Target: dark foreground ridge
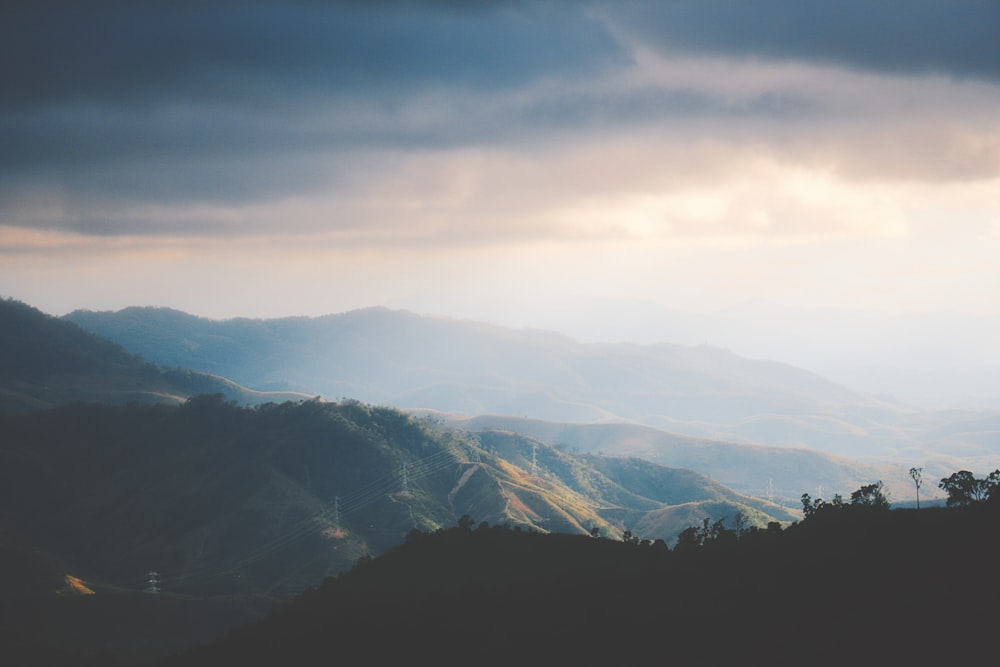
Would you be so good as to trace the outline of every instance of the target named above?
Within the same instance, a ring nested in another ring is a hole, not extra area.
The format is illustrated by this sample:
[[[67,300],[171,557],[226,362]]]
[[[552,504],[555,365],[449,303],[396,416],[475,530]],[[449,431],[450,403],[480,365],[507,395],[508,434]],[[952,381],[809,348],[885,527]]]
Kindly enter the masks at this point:
[[[261,622],[240,629],[218,643],[167,660],[162,666],[388,664],[412,660],[439,665],[475,664],[560,665],[582,664],[785,665],[950,665],[956,656],[987,655],[999,616],[1000,577],[993,563],[998,517],[996,502],[977,506],[893,511],[866,508],[821,514],[786,529],[770,528],[671,551],[662,543],[612,540],[575,535],[539,534],[464,521],[462,526],[429,534],[413,532],[405,544],[373,560],[363,559],[349,572],[325,581]]]

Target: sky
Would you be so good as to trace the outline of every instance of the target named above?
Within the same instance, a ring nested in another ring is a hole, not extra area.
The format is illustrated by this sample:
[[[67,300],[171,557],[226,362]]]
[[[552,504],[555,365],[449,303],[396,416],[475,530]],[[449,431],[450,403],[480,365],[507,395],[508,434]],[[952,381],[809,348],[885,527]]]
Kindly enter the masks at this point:
[[[742,355],[794,363],[865,390],[891,391],[931,403],[1000,408],[1000,59],[1000,2],[987,0],[683,1],[492,0],[227,2],[92,0],[11,0],[0,11],[0,293],[57,316],[76,309],[115,310],[132,305],[167,306],[210,318],[320,315],[376,306],[564,332],[581,340],[717,344]]]

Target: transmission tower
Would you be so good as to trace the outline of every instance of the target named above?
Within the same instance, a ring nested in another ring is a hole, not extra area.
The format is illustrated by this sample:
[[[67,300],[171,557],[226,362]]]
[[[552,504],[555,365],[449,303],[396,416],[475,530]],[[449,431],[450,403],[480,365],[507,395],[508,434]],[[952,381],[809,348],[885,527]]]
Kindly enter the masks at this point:
[[[533,477],[537,476],[537,445],[532,445],[531,476]]]
[[[408,483],[406,463],[404,461],[401,465],[401,482],[402,492],[404,493],[408,492]]]
[[[160,593],[159,583],[158,576],[159,578],[158,572],[154,571],[149,571],[147,574],[148,578],[147,583],[147,592],[154,593]]]

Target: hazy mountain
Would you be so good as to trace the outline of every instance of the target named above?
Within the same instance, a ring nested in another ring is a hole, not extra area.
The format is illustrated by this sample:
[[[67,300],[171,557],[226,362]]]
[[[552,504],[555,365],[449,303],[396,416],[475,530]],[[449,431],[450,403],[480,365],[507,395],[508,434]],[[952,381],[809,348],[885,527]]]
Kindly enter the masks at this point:
[[[169,309],[130,308],[116,312],[77,311],[65,317],[159,364],[194,368],[222,375],[259,390],[284,389],[411,408],[427,408],[460,415],[499,414],[561,422],[633,422],[670,432],[714,440],[807,448],[856,459],[895,460],[899,465],[990,470],[1000,455],[989,429],[932,439],[927,433],[947,428],[956,414],[927,412],[852,391],[812,373],[780,363],[742,358],[722,349],[703,346],[611,344],[585,344],[552,332],[512,330],[483,323],[421,316],[408,312],[376,308],[314,318],[206,320]]]
[[[220,393],[239,402],[250,403],[302,397],[291,393],[265,394],[242,387],[229,380],[202,372],[158,367],[127,351],[117,344],[88,332],[70,322],[51,317],[25,304],[12,300],[0,300],[0,411],[18,411],[84,401],[124,404],[129,402],[150,403],[178,403],[190,396],[207,393]]]

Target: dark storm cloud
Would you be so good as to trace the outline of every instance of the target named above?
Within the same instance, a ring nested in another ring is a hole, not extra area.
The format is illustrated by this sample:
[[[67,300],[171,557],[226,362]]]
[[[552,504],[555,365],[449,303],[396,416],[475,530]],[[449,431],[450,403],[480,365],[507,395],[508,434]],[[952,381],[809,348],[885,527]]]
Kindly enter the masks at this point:
[[[36,8],[33,2],[7,15],[0,31],[0,74],[4,82],[0,100],[7,108],[69,102],[133,106],[186,99],[261,101],[283,94],[314,92],[326,95],[355,91],[411,90],[437,84],[490,88],[521,83],[543,74],[583,70],[620,55],[616,44],[602,27],[576,12],[555,11],[551,8],[490,3],[479,11],[451,9],[452,3],[288,3],[272,2],[216,3],[136,2],[127,3],[43,2]]]
[[[196,2],[40,1],[7,3],[0,16],[0,125],[0,204],[12,202],[12,189],[33,184],[63,191],[165,201],[174,199],[229,200],[311,188],[321,175],[312,169],[317,151],[334,151],[328,162],[356,146],[444,147],[468,140],[471,129],[449,121],[409,119],[414,98],[434,91],[475,95],[517,88],[543,77],[578,76],[628,58],[604,26],[584,14],[576,3],[520,2]],[[503,131],[506,119],[492,118],[476,128],[480,139]],[[475,117],[494,115],[484,108]]]
[[[939,73],[961,77],[1000,79],[1000,2],[993,0],[846,0],[806,2],[801,0],[687,0],[669,2],[625,3],[613,9],[613,15],[632,32],[663,53],[744,56],[830,62],[868,70],[907,74]]]

